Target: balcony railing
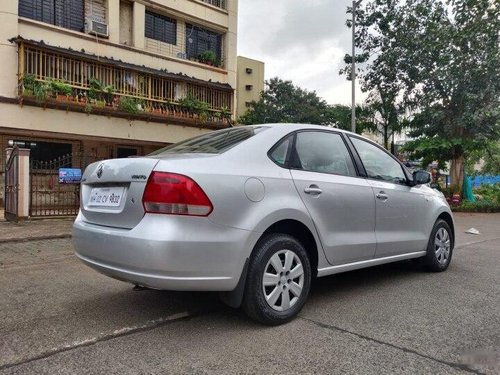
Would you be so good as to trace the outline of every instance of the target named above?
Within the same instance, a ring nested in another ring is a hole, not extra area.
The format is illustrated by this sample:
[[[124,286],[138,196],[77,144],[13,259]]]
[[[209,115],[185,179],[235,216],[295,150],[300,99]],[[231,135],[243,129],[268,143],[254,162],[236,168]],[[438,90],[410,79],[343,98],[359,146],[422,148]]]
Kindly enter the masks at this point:
[[[115,108],[118,112],[121,108],[120,104],[126,97],[130,103],[136,101],[139,114],[147,113],[151,116],[183,117],[204,123],[208,122],[221,123],[228,122],[232,111],[233,90],[229,85],[202,81],[197,79],[114,61],[71,51],[62,52],[59,48],[36,45],[22,40],[19,44],[19,58],[20,80],[30,75],[36,82],[45,83],[58,82],[71,87],[72,94],[68,95],[68,101],[86,105],[86,109],[95,105],[98,109],[105,107]],[[190,107],[186,97],[193,99],[197,103],[204,109]],[[26,96],[34,95],[36,93],[26,91],[21,82],[21,95]],[[100,88],[96,96],[96,82]]]

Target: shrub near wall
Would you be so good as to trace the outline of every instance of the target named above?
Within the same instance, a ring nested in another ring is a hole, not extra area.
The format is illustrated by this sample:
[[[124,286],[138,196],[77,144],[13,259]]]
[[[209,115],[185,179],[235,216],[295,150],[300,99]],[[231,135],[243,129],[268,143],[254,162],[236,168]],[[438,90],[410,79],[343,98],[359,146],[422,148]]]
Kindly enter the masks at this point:
[[[460,212],[500,212],[500,183],[494,184],[484,184],[477,188],[473,191],[477,201],[475,202],[466,201],[462,201],[460,205],[451,207],[453,211]]]

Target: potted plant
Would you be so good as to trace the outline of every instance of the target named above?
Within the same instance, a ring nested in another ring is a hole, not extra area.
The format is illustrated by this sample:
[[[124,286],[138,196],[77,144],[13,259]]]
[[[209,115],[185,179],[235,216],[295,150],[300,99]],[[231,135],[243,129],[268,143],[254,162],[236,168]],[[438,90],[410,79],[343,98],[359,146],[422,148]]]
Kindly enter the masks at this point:
[[[208,65],[215,65],[217,60],[217,56],[214,51],[210,50],[206,50],[198,55],[198,57],[199,61]]]
[[[122,111],[132,114],[137,114],[142,108],[142,106],[140,102],[136,99],[131,97],[123,96],[120,98],[119,105],[119,109]]]
[[[105,101],[108,106],[112,106],[113,105],[114,97],[114,86],[112,85],[109,85],[105,86],[103,91],[104,91],[103,95]]]
[[[22,95],[25,96],[33,96],[34,94],[34,90],[35,86],[39,84],[39,83],[36,79],[35,75],[31,74],[27,74],[23,76],[22,83]]]
[[[64,83],[66,82],[55,80],[53,80],[49,82],[52,95],[54,95],[57,101],[67,101],[69,96],[72,94],[72,87],[68,84]]]

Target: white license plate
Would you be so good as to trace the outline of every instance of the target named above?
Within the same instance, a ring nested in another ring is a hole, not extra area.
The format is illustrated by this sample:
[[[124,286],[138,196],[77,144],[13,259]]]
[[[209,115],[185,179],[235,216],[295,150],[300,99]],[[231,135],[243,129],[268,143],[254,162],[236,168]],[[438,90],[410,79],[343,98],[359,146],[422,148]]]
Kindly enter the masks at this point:
[[[123,196],[124,191],[124,187],[109,187],[105,188],[92,188],[88,204],[90,206],[111,207],[115,207],[119,206]]]

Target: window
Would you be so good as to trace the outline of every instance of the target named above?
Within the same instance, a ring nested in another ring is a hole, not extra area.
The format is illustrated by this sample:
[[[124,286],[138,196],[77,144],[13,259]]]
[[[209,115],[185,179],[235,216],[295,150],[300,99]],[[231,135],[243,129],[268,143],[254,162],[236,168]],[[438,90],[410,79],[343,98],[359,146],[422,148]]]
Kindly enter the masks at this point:
[[[175,45],[177,44],[177,23],[174,19],[147,11],[145,18],[145,37],[152,39]]]
[[[68,157],[72,154],[72,144],[51,142],[18,140],[10,140],[8,145],[16,145],[21,148],[26,148],[30,149],[30,159],[39,162],[50,162],[55,160],[59,158]]]
[[[259,133],[268,127],[239,127],[226,130],[212,132],[171,145],[165,147],[150,154],[151,155],[175,154],[180,153],[201,153],[220,154]]]
[[[296,153],[293,165],[297,168],[312,172],[327,173],[349,176],[356,176],[356,171],[350,155],[344,142],[340,134],[327,132],[314,131],[298,132],[295,147]]]
[[[404,184],[406,183],[406,177],[400,164],[387,153],[376,146],[357,138],[351,137],[351,139],[360,157],[366,171],[367,175],[371,178],[395,183]]]
[[[119,158],[126,158],[131,156],[135,156],[138,154],[138,150],[137,148],[127,147],[122,147],[118,146],[117,149],[116,157]]]
[[[186,48],[187,58],[198,58],[199,55],[207,51],[211,51],[215,53],[217,60],[221,61],[222,55],[221,51],[222,47],[222,35],[219,34],[194,25],[186,24]]]
[[[77,31],[84,31],[84,0],[19,0],[19,16],[33,19],[39,21],[70,29]]]
[[[271,153],[269,155],[270,158],[275,162],[281,166],[285,166],[286,162],[286,158],[288,153],[289,146],[293,139],[293,135],[289,136],[283,140],[282,140],[276,145],[271,149]]]

